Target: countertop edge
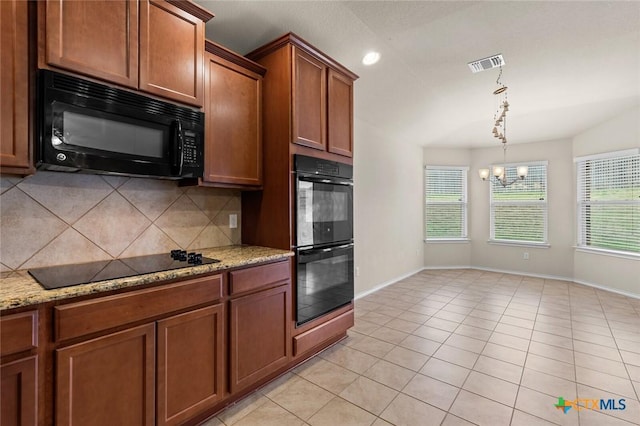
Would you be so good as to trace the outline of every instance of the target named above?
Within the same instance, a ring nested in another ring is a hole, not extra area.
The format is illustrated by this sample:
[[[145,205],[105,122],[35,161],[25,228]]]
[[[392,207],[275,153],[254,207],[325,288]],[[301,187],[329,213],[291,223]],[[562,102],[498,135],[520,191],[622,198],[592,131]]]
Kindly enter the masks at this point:
[[[179,279],[185,279],[222,271],[281,260],[294,256],[294,252],[257,246],[226,246],[200,250],[204,256],[220,259],[219,263],[195,266],[167,271],[78,285],[52,290],[46,290],[31,277],[26,270],[17,271],[10,273],[8,278],[0,278],[0,312],[10,311],[16,309],[34,307],[41,304],[111,291],[138,287],[150,284],[167,282]]]

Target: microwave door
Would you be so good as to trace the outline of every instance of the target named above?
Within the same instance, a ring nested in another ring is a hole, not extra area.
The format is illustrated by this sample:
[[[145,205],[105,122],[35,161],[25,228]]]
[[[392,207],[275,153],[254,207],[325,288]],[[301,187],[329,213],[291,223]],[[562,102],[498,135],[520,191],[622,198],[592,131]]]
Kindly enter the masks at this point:
[[[44,140],[42,156],[42,161],[51,166],[72,167],[100,172],[111,172],[127,174],[158,175],[168,174],[170,166],[168,155],[171,136],[169,126],[135,118],[89,108],[80,108],[57,101],[52,104],[50,122],[45,128]]]

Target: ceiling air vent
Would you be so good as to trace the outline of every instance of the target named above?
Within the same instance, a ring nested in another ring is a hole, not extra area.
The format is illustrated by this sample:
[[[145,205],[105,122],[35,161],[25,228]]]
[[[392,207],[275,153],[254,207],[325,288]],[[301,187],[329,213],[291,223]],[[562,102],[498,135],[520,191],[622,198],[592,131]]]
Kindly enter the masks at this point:
[[[473,61],[468,64],[472,72],[475,73],[490,69],[504,65],[506,64],[501,54],[497,54],[489,57]]]

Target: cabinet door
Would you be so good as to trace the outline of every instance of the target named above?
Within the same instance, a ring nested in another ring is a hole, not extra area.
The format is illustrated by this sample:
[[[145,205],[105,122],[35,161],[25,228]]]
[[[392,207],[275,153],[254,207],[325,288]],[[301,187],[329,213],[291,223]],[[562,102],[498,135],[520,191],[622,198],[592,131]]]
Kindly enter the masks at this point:
[[[37,356],[33,356],[28,358],[5,364],[0,367],[1,383],[0,396],[1,410],[0,423],[4,426],[19,426],[36,425],[37,421]]]
[[[28,113],[29,104],[28,39],[28,2],[19,0],[0,1],[0,66],[0,166],[7,167],[30,168],[29,150]]]
[[[328,151],[334,153],[350,157],[353,157],[353,81],[349,78],[329,68],[328,73],[328,107],[327,112],[328,144]]]
[[[290,285],[286,284],[272,289],[262,291],[230,301],[230,377],[231,393],[236,392],[253,384],[282,367],[288,362],[291,352],[290,325]]]
[[[293,109],[293,142],[302,145],[322,150],[326,148],[326,66],[320,61],[298,48],[293,46],[294,80],[292,95]]]
[[[204,22],[171,4],[161,0],[140,0],[140,77],[139,86],[141,90],[178,101],[202,107],[204,94],[203,81],[204,33]]]
[[[205,94],[205,133],[206,137],[205,152],[205,170],[203,179],[205,182],[256,186],[262,185],[262,152],[261,119],[262,77],[237,65],[211,54],[207,53],[205,57],[206,61]]]
[[[46,5],[46,62],[51,65],[130,87],[137,88],[138,84],[138,2],[134,0],[103,0],[87,1],[47,0]]]
[[[57,425],[132,426],[151,425],[155,423],[154,413],[155,379],[155,324],[148,324],[56,350],[57,359],[55,412]]]
[[[157,408],[158,412],[157,421],[158,425],[176,425],[211,407],[221,400],[224,393],[224,363],[223,355],[224,343],[224,314],[223,305],[219,304],[169,318],[158,322]]]

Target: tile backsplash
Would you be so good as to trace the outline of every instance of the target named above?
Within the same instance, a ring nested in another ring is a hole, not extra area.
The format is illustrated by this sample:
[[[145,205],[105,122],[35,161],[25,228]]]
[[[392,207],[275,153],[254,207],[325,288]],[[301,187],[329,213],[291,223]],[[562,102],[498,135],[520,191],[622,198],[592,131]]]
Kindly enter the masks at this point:
[[[229,229],[229,214],[237,214],[240,225],[241,203],[240,193],[235,190],[194,187],[179,187],[176,181],[108,176],[73,174],[43,171],[26,178],[0,176],[0,269],[4,271],[112,259],[167,252],[178,247],[187,250],[236,244],[241,242],[240,228]]]

